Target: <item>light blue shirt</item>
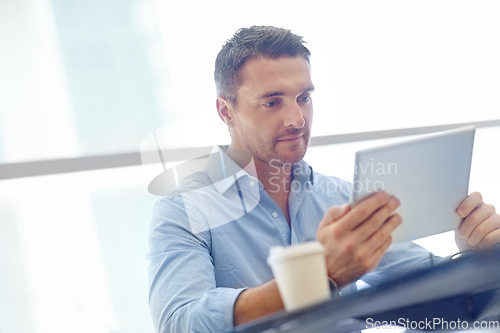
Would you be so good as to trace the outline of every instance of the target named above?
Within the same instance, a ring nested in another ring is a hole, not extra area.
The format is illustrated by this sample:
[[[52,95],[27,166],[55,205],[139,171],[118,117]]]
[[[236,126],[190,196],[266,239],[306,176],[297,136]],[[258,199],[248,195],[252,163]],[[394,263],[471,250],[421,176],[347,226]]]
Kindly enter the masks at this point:
[[[271,247],[279,245],[283,246],[315,240],[317,228],[326,210],[331,206],[348,203],[352,186],[349,182],[317,173],[303,160],[292,167],[292,180],[289,201],[290,226],[277,205],[264,190],[261,182],[236,165],[220,148],[215,154],[211,155],[205,168],[184,180],[177,191],[160,199],[153,210],[149,233],[148,271],[150,283],[149,300],[152,317],[158,332],[223,332],[233,328],[233,308],[238,295],[247,288],[258,286],[274,278],[266,259]],[[412,243],[403,243],[392,247],[386,253],[375,271],[364,276],[362,280],[371,286],[391,278],[396,278],[411,270],[429,265],[429,252]],[[354,284],[345,289],[343,293],[355,290]]]

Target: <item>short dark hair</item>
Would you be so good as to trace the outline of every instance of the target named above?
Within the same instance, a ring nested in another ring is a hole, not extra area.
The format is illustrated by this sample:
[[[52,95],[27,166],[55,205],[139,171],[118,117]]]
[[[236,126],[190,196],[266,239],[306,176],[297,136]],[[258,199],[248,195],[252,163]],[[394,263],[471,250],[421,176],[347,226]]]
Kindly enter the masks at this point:
[[[239,77],[239,71],[246,61],[253,58],[262,57],[266,57],[274,59],[284,56],[294,57],[301,56],[309,63],[310,51],[305,47],[303,37],[292,33],[290,30],[271,26],[251,26],[253,27],[239,29],[223,46],[216,59],[214,76],[218,95],[223,97],[233,103],[236,103],[236,94],[241,84]]]

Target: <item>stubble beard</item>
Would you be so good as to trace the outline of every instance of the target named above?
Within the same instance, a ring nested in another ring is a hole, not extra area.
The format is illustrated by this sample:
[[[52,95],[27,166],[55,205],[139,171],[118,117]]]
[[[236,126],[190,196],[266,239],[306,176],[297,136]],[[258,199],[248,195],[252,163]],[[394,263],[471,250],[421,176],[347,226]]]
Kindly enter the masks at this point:
[[[255,147],[254,151],[258,154],[254,154],[254,157],[263,162],[270,165],[282,167],[288,165],[292,165],[302,160],[306,152],[309,145],[310,138],[310,134],[309,130],[304,131],[303,136],[297,144],[296,151],[290,151],[284,154],[279,152],[277,148],[278,144],[279,146],[278,138],[273,138],[273,140],[269,142],[264,142],[261,146],[260,144],[261,150],[259,147]],[[299,148],[300,145],[304,145],[304,148]],[[300,149],[303,151],[297,151]],[[289,156],[292,154],[293,156]]]

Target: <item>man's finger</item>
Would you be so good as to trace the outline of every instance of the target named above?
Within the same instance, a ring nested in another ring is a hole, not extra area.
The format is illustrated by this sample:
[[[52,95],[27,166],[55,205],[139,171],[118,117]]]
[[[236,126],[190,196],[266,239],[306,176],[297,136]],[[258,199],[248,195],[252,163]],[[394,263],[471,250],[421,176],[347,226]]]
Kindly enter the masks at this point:
[[[383,192],[378,192],[368,197],[352,208],[349,215],[349,219],[346,219],[346,229],[352,230],[357,227],[371,216],[379,209],[384,206],[387,205],[391,198],[391,197],[388,193],[381,191]]]
[[[385,253],[390,246],[392,242],[392,236],[388,235],[390,236],[386,237],[382,243],[378,244],[378,247],[370,249],[370,252],[367,253],[367,257],[368,257],[365,261],[365,266],[364,268],[368,271],[375,269],[378,264]]]
[[[395,197],[391,197],[388,203],[376,211],[366,220],[356,228],[354,232],[358,233],[361,241],[365,240],[378,231],[396,209],[400,206],[400,201]]]
[[[459,236],[463,239],[468,239],[477,227],[491,215],[495,213],[495,210],[493,206],[485,204],[483,204],[471,212],[465,219],[460,227],[458,231]]]
[[[499,243],[500,239],[500,229],[495,229],[489,233],[484,237],[483,238],[479,244],[478,243],[479,248],[490,248],[495,245]]]
[[[473,246],[477,246],[482,242],[484,238],[489,237],[489,239],[493,236],[489,234],[493,231],[500,228],[500,219],[495,215],[494,215],[481,222],[473,231],[471,235],[468,240],[469,245]]]
[[[466,199],[463,200],[457,209],[457,213],[460,217],[464,218],[468,216],[475,208],[481,205],[482,201],[482,197],[480,193],[478,192],[473,192],[473,193],[469,195]]]
[[[398,214],[394,214],[384,223],[382,227],[378,229],[376,233],[375,233],[366,241],[366,245],[374,250],[378,248],[382,244],[386,242],[389,237],[392,241],[391,233],[402,223],[402,217]]]

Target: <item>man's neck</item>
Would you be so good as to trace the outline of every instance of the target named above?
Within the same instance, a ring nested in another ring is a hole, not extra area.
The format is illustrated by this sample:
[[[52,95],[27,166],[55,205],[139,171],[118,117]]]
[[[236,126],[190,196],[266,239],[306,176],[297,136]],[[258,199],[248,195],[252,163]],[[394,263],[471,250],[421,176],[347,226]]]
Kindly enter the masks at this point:
[[[242,159],[240,154],[236,153],[236,154],[229,149],[227,153],[236,163],[252,176],[256,177],[263,185],[264,189],[267,193],[280,208],[288,223],[290,224],[290,219],[288,201],[291,183],[291,175],[292,165],[290,164],[279,165],[271,164],[268,162],[260,160],[256,157],[252,157],[252,163],[247,162],[248,159]]]
[[[250,175],[260,180],[264,186],[264,190],[270,194],[288,194],[290,188],[292,164],[288,164],[278,165],[263,161],[254,156],[250,157],[245,155],[241,150],[229,148],[227,152],[228,156]]]
[[[286,196],[287,199],[290,189],[291,175],[291,171],[292,165],[290,164],[280,165],[270,164],[266,162],[255,159],[254,163],[257,174],[257,178],[261,181],[264,186],[264,190],[271,196]]]

